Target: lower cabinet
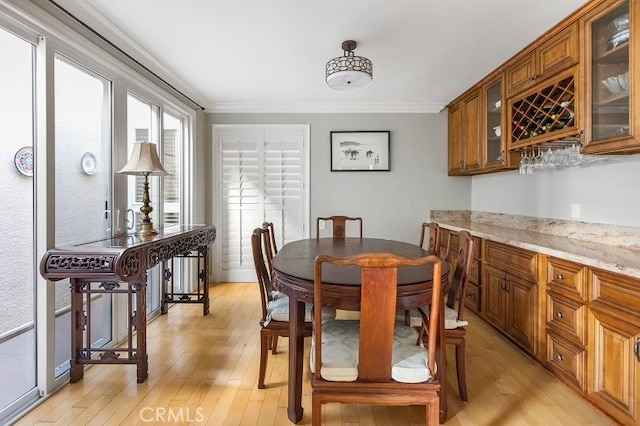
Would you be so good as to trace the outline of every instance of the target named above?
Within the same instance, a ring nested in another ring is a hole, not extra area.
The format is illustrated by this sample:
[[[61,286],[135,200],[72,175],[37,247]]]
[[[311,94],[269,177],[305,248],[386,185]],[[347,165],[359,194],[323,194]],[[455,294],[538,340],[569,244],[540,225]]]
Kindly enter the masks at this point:
[[[618,422],[625,425],[640,425],[640,279],[598,269],[488,240],[482,240],[482,266],[476,289],[482,318],[521,348],[541,362],[560,379]]]
[[[587,396],[590,400],[622,424],[637,425],[640,421],[640,281],[624,276],[604,271],[591,270],[590,281],[593,297],[589,304],[588,369]]]
[[[569,386],[582,393],[595,405],[622,424],[637,425],[640,421],[640,280],[567,261],[548,257],[546,263],[546,355],[545,366]]]
[[[500,330],[515,343],[533,356],[538,357],[539,321],[539,288],[537,282],[537,254],[529,251],[490,241],[485,241],[485,257],[483,279],[483,286],[485,290],[485,303],[484,316],[485,320]]]
[[[485,264],[484,271],[484,275],[483,279],[485,291],[485,309],[484,314],[485,320],[499,329],[504,330],[506,326],[507,306],[506,307],[507,300],[505,288],[506,277],[506,273],[499,269]]]

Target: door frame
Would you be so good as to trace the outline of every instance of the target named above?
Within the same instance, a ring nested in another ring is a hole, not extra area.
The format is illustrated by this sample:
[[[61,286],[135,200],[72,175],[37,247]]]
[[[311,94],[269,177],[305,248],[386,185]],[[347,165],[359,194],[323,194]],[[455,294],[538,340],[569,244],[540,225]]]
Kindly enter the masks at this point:
[[[261,129],[268,130],[281,129],[302,131],[303,135],[302,162],[304,170],[302,174],[303,178],[303,227],[302,236],[309,239],[310,233],[310,124],[212,124],[212,137],[211,178],[212,224],[217,228],[218,239],[222,238],[222,234],[224,231],[221,226],[222,210],[221,193],[220,181],[221,159],[219,155],[220,144],[220,140],[218,136],[220,131],[233,129],[234,130],[246,129],[255,131]],[[215,263],[215,267],[211,268],[212,277],[210,277],[210,282],[217,283],[221,274],[222,262],[220,261],[221,251],[221,243],[213,244],[211,256]]]

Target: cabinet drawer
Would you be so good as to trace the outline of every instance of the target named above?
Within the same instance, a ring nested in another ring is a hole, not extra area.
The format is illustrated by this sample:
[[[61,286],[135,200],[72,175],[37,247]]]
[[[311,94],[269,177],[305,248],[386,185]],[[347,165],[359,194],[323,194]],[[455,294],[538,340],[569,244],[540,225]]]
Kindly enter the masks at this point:
[[[474,284],[470,282],[468,285],[466,294],[465,299],[465,306],[471,310],[475,313],[479,315],[481,311],[481,288]]]
[[[525,279],[537,282],[537,253],[507,245],[491,241],[486,241],[484,251],[485,262],[513,274]]]
[[[561,293],[569,297],[582,301],[587,301],[586,266],[567,261],[554,258],[548,258],[547,263],[547,285],[555,292]]]
[[[552,330],[560,334],[563,334],[570,339],[581,345],[586,345],[587,331],[586,323],[587,317],[587,307],[586,305],[547,290],[547,327]]]
[[[582,391],[586,391],[586,350],[582,347],[575,345],[570,342],[564,340],[561,336],[551,332],[547,332],[547,357],[546,366],[566,382]]]
[[[598,310],[607,310],[633,324],[640,324],[640,280],[606,271],[592,269],[590,276],[592,299],[590,303],[590,308]]]

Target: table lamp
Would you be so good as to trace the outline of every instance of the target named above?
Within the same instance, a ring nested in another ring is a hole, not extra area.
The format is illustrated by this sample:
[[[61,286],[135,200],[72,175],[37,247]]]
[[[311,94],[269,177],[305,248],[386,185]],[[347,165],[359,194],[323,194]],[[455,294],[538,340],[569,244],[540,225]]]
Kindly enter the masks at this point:
[[[149,236],[159,233],[154,228],[149,214],[154,210],[150,205],[149,188],[148,175],[161,176],[169,175],[160,162],[157,151],[156,144],[145,141],[135,143],[132,155],[127,163],[118,173],[129,175],[144,176],[144,183],[143,204],[140,210],[143,215],[139,228],[135,235],[144,236]]]

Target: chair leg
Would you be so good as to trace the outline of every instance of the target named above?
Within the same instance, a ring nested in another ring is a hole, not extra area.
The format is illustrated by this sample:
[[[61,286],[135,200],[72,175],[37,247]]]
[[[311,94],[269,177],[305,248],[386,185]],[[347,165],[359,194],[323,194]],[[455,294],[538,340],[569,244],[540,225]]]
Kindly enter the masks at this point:
[[[266,333],[262,332],[260,334],[261,343],[260,354],[259,376],[258,387],[260,389],[265,389],[265,383],[266,365],[268,353],[268,346],[270,338]]]
[[[320,399],[320,398],[315,397],[312,393],[312,414],[311,412],[312,420],[312,426],[321,426],[322,422],[321,418],[322,412],[322,403]]]
[[[275,355],[276,355],[277,351],[277,348],[278,336],[272,336],[271,339],[271,346],[272,354]]]
[[[465,353],[465,339],[461,339],[460,341],[456,343],[456,366],[458,381],[459,392],[461,400],[468,401],[467,390],[466,386]]]
[[[437,425],[440,423],[439,418],[440,413],[439,412],[439,398],[435,398],[435,400],[433,400],[428,404],[426,406],[426,425],[429,426]]]

